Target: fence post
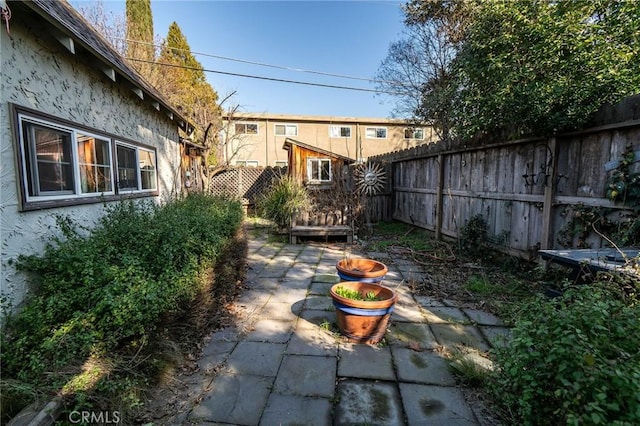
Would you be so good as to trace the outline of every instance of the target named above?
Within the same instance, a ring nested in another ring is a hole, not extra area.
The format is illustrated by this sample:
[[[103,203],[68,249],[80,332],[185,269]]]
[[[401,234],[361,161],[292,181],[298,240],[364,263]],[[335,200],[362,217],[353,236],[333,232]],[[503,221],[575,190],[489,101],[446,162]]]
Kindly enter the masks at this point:
[[[437,240],[441,239],[442,224],[443,208],[443,197],[444,175],[444,166],[443,155],[439,154],[437,159],[438,167],[437,187],[436,198],[435,236]]]
[[[553,236],[552,227],[552,222],[553,200],[555,195],[556,185],[556,179],[557,169],[556,165],[557,155],[557,147],[556,138],[554,137],[549,139],[549,148],[552,156],[550,164],[551,170],[549,171],[550,177],[549,176],[550,181],[545,185],[543,206],[542,215],[542,224],[540,248],[543,249],[550,249],[554,245],[550,238]]]

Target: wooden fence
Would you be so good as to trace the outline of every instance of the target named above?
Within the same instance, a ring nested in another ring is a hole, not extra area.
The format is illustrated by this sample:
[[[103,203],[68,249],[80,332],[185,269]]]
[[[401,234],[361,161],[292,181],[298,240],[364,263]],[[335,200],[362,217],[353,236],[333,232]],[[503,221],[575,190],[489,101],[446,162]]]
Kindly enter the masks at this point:
[[[559,234],[573,214],[571,206],[582,205],[622,208],[606,198],[607,183],[623,152],[630,145],[634,151],[640,151],[640,102],[636,96],[631,112],[626,110],[625,121],[602,124],[582,131],[558,135],[553,138],[533,138],[475,147],[449,147],[442,144],[433,144],[373,157],[368,160],[385,165],[389,179],[387,191],[369,199],[369,213],[374,220],[398,220],[431,230],[438,236],[457,237],[467,221],[475,215],[482,215],[488,225],[489,240],[505,252],[532,258],[539,248],[560,248],[558,241]],[[590,237],[589,243],[594,247],[603,246],[600,237]],[[632,165],[634,171],[640,171],[640,162]]]
[[[230,167],[217,173],[211,178],[210,187],[210,192],[215,195],[235,198],[239,198],[242,202],[246,209],[251,209],[254,205],[257,197],[264,193],[275,180],[286,174],[287,167]]]

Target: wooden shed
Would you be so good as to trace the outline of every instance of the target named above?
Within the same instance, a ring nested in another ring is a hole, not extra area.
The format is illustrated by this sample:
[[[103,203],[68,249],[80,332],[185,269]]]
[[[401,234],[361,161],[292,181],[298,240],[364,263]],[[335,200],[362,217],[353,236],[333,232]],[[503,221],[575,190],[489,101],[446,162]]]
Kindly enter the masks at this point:
[[[336,182],[347,174],[348,166],[355,163],[353,159],[318,148],[287,137],[282,148],[288,151],[288,160],[289,174],[309,187],[315,187],[312,189],[321,189],[334,187]]]
[[[298,237],[318,237],[341,236],[346,237],[348,244],[353,241],[354,227],[353,184],[349,166],[354,164],[355,160],[288,138],[284,142],[283,148],[288,151],[288,174],[303,183],[309,191],[314,201],[314,207],[309,211],[302,211],[292,217],[289,233],[291,243],[296,244]]]

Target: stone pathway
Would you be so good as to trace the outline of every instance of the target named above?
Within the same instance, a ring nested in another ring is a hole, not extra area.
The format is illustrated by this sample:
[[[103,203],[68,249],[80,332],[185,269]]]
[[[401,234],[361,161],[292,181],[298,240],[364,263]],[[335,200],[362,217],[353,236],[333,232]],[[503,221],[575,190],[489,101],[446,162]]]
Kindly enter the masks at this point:
[[[411,280],[425,279],[418,266],[404,259],[385,259],[383,253],[355,253],[349,245],[343,249],[321,244],[284,245],[267,243],[266,237],[252,237],[249,243],[247,281],[248,289],[236,302],[240,320],[237,327],[214,333],[199,362],[200,372],[190,377],[191,399],[186,410],[172,419],[172,424],[270,425],[481,425],[481,417],[466,400],[441,354],[443,349],[462,344],[485,351],[490,347],[492,339],[509,333],[496,317],[486,313],[462,307],[453,302],[413,296],[407,284]],[[383,284],[396,289],[399,295],[386,337],[387,344],[375,346],[345,343],[330,330],[336,318],[328,290],[338,279],[334,264],[346,255],[353,257],[370,257],[383,261],[390,269]]]

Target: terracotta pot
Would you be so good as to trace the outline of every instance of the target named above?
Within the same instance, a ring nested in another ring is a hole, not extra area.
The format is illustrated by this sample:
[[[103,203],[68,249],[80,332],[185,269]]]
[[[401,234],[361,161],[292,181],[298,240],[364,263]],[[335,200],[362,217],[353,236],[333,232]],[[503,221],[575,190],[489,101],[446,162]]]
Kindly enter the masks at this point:
[[[354,281],[370,283],[380,283],[388,271],[387,267],[384,263],[370,259],[359,258],[357,259],[344,259],[337,262],[336,268],[341,279],[347,281]]]
[[[348,338],[350,342],[358,343],[377,344],[382,338],[386,330],[390,316],[398,296],[393,289],[380,285],[369,283],[350,281],[337,283],[331,287],[330,292],[336,312],[337,323],[341,333]],[[337,294],[335,289],[340,286],[360,292],[363,296],[370,292],[374,293],[379,300],[373,301],[354,300],[343,297]]]

